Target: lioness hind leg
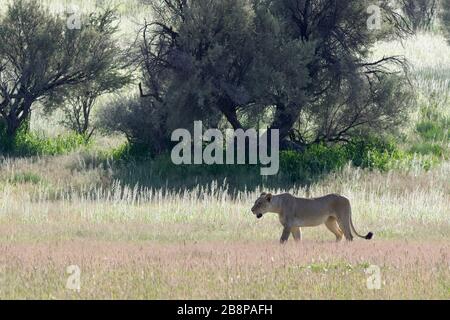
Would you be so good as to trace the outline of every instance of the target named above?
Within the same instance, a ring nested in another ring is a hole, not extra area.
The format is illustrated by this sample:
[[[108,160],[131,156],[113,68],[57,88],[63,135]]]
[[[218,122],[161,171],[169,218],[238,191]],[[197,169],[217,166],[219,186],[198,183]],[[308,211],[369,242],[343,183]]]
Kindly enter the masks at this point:
[[[336,241],[338,242],[342,241],[344,234],[340,228],[337,219],[334,217],[330,217],[325,223],[326,227],[336,236]]]
[[[342,215],[337,219],[339,226],[343,232],[345,237],[347,241],[353,241],[353,236],[351,230],[350,222],[348,214],[346,215]]]
[[[291,234],[292,232],[293,237],[296,242],[300,242],[302,239],[301,229],[299,227],[295,227],[291,229]]]

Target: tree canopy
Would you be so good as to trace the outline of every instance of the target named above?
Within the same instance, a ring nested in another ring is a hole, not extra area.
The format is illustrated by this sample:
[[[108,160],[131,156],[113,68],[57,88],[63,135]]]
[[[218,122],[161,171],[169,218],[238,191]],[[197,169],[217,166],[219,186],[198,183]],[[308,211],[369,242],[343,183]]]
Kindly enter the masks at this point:
[[[379,1],[381,29],[375,30],[368,27],[370,1],[352,0],[347,1],[327,0],[226,0],[222,1],[162,0],[150,2],[155,16],[142,27],[138,60],[141,64],[144,83],[140,94],[151,108],[165,110],[167,131],[184,125],[195,120],[201,120],[216,128],[222,116],[234,129],[256,124],[279,130],[281,139],[298,146],[321,141],[345,141],[357,131],[372,129],[390,129],[404,117],[410,96],[405,72],[407,65],[401,57],[388,56],[374,62],[370,50],[375,42],[408,36],[411,31],[405,20],[388,1]],[[272,114],[266,123],[260,124],[261,115]]]
[[[6,124],[6,135],[11,138],[15,136],[18,130],[29,118],[34,102],[49,102],[55,99],[60,101],[68,86],[74,86],[96,80],[106,75],[110,78],[117,74],[117,56],[121,52],[113,38],[116,29],[114,25],[116,18],[114,11],[106,10],[83,17],[83,24],[80,29],[72,29],[67,27],[67,19],[60,15],[52,14],[36,1],[17,0],[9,6],[6,13],[0,17],[0,120]]]

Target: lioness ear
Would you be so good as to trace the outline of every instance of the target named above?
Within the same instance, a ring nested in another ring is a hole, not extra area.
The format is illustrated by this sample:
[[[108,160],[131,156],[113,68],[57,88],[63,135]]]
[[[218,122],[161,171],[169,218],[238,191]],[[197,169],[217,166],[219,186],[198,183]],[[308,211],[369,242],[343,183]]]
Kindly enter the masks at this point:
[[[267,201],[270,202],[271,202],[272,198],[272,194],[268,193],[270,194],[266,194],[266,196],[265,196]]]
[[[264,192],[262,193],[261,193],[260,197],[263,197],[267,195],[267,194],[268,193]]]

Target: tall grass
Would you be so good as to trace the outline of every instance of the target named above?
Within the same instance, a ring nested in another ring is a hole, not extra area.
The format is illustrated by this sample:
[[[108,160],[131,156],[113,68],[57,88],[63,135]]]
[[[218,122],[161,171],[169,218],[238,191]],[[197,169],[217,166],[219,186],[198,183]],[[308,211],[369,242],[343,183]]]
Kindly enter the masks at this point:
[[[169,223],[218,224],[222,227],[212,226],[209,234],[185,234],[191,240],[204,241],[220,238],[232,240],[236,233],[234,225],[243,224],[243,233],[237,237],[272,239],[277,222],[262,229],[254,224],[249,209],[260,192],[269,190],[275,193],[291,192],[299,196],[310,197],[333,193],[342,193],[352,200],[356,220],[372,226],[383,237],[401,234],[420,238],[445,236],[441,233],[428,235],[424,231],[439,223],[441,229],[449,231],[450,186],[447,179],[450,173],[448,162],[427,172],[420,167],[403,172],[393,171],[386,174],[377,171],[369,172],[349,166],[343,170],[309,186],[267,187],[263,184],[255,189],[242,189],[232,190],[226,181],[214,181],[184,188],[165,188],[139,184],[139,171],[134,171],[134,184],[130,175],[125,182],[115,178],[115,167],[103,164],[85,163],[83,158],[72,155],[30,160],[24,159],[3,159],[0,165],[0,219],[44,223],[53,217],[59,221],[110,222],[128,222],[139,221],[152,224]],[[175,242],[180,239],[176,235],[169,238]],[[223,234],[225,229],[230,234]],[[152,238],[159,239],[157,234]]]

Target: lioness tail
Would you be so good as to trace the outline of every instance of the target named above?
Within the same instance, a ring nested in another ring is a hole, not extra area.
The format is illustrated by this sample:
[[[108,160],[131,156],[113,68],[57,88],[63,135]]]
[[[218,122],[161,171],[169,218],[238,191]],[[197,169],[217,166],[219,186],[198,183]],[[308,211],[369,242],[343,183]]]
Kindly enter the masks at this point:
[[[358,233],[355,228],[352,220],[351,213],[350,214],[350,221],[351,227],[354,233],[359,237],[367,240],[371,240],[373,238],[374,234],[373,232],[369,232],[366,236],[363,236]]]

